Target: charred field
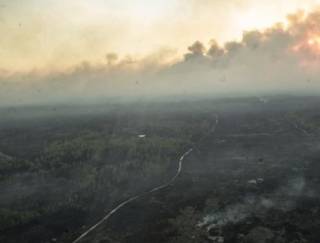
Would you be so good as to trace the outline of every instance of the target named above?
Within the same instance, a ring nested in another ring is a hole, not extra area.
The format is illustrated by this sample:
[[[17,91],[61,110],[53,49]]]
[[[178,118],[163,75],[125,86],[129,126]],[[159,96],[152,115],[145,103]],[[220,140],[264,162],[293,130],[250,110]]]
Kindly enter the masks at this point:
[[[273,96],[260,98],[217,99],[124,103],[75,106],[10,107],[0,109],[0,242],[12,243],[73,242],[83,233],[123,202],[135,196],[140,196],[122,207],[78,242],[124,243],[201,242],[231,243],[304,242],[316,243],[320,237],[320,99],[316,97]],[[181,171],[177,174],[180,159]],[[150,191],[162,185],[159,190]]]

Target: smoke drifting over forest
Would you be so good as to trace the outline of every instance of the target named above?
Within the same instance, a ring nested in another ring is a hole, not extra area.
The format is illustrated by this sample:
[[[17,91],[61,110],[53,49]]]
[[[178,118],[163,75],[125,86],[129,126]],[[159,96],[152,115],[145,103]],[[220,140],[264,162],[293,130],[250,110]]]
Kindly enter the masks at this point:
[[[162,50],[144,58],[137,58],[131,57],[121,58],[115,53],[109,53],[105,55],[105,62],[100,64],[85,62],[67,70],[61,71],[35,70],[28,73],[11,73],[4,70],[0,71],[0,105],[38,104],[65,102],[91,101],[102,98],[130,98],[143,97],[148,98],[168,96],[208,95],[215,96],[233,96],[284,93],[313,93],[319,91],[320,39],[320,9],[309,13],[299,12],[288,16],[287,23],[275,25],[267,29],[244,32],[242,40],[228,42],[220,46],[214,39],[207,45],[199,40],[189,46],[184,56],[178,60],[173,57],[173,50]]]

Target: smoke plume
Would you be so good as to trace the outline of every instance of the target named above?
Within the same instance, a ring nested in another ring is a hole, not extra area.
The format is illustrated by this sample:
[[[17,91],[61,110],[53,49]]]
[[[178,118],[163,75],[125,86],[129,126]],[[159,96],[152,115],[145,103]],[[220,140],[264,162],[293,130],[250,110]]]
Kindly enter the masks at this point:
[[[198,41],[190,45],[186,54],[179,60],[174,59],[172,50],[163,50],[144,58],[127,57],[121,58],[115,53],[105,54],[105,63],[96,64],[84,62],[68,70],[58,71],[49,71],[37,70],[27,73],[10,73],[4,70],[0,70],[0,105],[41,104],[45,103],[66,102],[91,101],[103,98],[129,98],[144,97],[148,98],[170,96],[184,97],[190,95],[195,96],[208,95],[213,97],[222,96],[235,96],[285,93],[293,94],[318,93],[320,81],[320,10],[315,10],[310,13],[299,12],[288,16],[287,24],[277,24],[267,29],[243,32],[242,41],[232,41],[220,46],[214,39],[207,45]]]

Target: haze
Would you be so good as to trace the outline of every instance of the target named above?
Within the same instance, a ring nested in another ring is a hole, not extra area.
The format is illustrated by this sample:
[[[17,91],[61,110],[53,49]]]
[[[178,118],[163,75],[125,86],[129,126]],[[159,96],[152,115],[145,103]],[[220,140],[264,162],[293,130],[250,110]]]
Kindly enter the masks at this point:
[[[230,0],[232,1],[182,0],[148,1],[144,0],[126,1],[101,0],[87,1],[83,0],[57,1],[48,0],[8,1],[2,0],[0,6],[0,29],[2,37],[0,41],[0,97],[2,105],[57,102],[62,100],[89,99],[100,97],[116,97],[188,94],[239,94],[245,92],[256,94],[260,91],[266,92],[313,91],[317,88],[317,77],[319,30],[314,25],[319,22],[317,0],[300,1],[296,0],[288,2],[283,0],[271,1]],[[191,64],[189,56],[194,54],[198,57]],[[239,46],[243,47],[236,55],[233,51]],[[270,74],[260,76],[261,72]]]

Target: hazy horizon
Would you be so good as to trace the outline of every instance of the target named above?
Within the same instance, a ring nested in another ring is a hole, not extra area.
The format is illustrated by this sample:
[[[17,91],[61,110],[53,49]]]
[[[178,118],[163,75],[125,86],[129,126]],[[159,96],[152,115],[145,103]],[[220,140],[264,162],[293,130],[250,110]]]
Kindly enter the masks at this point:
[[[0,72],[0,102],[2,106],[14,105],[64,103],[81,101],[92,102],[103,98],[132,99],[148,99],[175,96],[179,97],[208,95],[213,97],[246,96],[281,94],[318,94],[319,87],[320,41],[320,12],[317,1],[294,2],[286,4],[281,0],[274,1],[272,5],[264,1],[258,3],[248,0],[234,0],[229,2],[180,0],[148,3],[142,0],[136,2],[94,1],[72,1],[65,3],[58,1],[44,1],[30,0],[20,5],[16,1],[0,4],[0,25],[5,37],[0,42],[1,51]],[[131,36],[132,30],[136,30],[135,34]]]

